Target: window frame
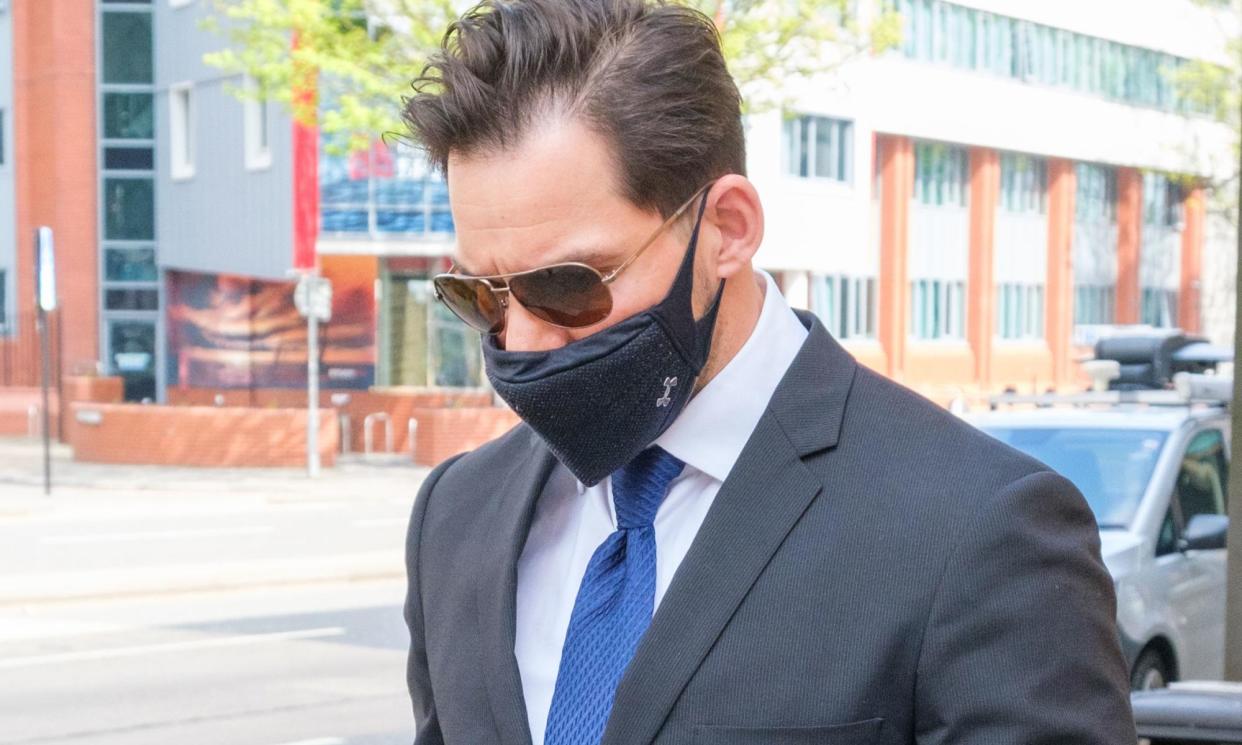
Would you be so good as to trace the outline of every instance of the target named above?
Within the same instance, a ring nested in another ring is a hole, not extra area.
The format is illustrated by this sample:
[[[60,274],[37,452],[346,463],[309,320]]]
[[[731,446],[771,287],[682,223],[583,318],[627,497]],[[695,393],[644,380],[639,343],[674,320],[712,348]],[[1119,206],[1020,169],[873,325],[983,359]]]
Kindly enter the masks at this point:
[[[168,89],[169,109],[169,156],[170,175],[173,181],[184,181],[194,177],[196,170],[196,140],[194,86],[193,82],[185,81],[169,85]]]
[[[272,132],[271,101],[267,98],[252,98],[257,89],[257,83],[249,76],[245,76],[243,85],[248,93],[242,102],[243,114],[244,166],[247,171],[262,171],[270,169],[273,161],[271,136]]]

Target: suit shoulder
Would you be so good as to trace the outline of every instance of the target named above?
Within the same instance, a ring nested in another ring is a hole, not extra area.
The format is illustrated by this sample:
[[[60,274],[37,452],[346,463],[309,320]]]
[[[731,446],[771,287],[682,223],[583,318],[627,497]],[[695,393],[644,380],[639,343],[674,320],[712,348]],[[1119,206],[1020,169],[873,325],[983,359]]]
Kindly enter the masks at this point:
[[[869,369],[860,366],[846,408],[846,421],[842,435],[843,444],[847,439],[862,452],[883,453],[884,470],[909,476],[917,474],[919,481],[930,486],[943,486],[963,494],[992,494],[1034,473],[1050,470],[1046,465],[996,439],[917,393]]]
[[[514,469],[515,465],[527,459],[537,437],[527,425],[519,423],[505,433],[473,450],[453,456],[436,467],[427,480],[433,482],[429,491],[425,489],[420,498],[426,501],[427,521],[432,522],[442,518],[447,513],[459,514],[462,509],[475,511],[498,493],[497,489],[486,487],[497,485]]]

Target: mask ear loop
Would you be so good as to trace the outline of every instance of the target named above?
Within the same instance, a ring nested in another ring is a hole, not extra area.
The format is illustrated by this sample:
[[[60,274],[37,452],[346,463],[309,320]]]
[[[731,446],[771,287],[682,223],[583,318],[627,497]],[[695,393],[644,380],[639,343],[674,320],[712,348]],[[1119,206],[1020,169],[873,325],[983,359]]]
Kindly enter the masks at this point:
[[[698,210],[688,247],[668,295],[653,311],[653,316],[665,329],[667,335],[684,359],[694,368],[696,376],[705,364],[711,335],[723,293],[725,279],[721,279],[716,295],[702,319],[695,321],[693,309],[693,292],[694,266],[701,223],[705,210],[708,193],[705,192]],[[682,339],[691,340],[695,348],[687,349]]]

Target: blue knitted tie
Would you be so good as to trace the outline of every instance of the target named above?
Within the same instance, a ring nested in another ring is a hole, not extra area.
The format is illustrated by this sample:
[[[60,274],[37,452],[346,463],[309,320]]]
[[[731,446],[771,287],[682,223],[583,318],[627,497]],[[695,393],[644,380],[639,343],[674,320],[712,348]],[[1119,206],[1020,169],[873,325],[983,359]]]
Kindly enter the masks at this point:
[[[653,615],[656,567],[656,548],[653,521],[673,479],[681,472],[685,464],[659,447],[649,447],[610,476],[618,527],[594,552],[579,589],[569,623],[547,723],[544,745],[598,745],[602,737],[619,681]]]

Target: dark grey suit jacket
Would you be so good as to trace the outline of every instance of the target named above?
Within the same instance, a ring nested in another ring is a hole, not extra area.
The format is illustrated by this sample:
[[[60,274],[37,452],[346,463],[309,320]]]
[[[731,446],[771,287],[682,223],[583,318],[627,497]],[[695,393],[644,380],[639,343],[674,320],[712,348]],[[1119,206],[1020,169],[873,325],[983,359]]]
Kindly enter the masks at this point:
[[[869,745],[883,743],[982,745],[1134,745],[1136,739],[1116,627],[1113,585],[1100,559],[1097,526],[1082,496],[1067,480],[855,362],[811,316],[800,316],[812,332],[773,396],[674,577],[618,689],[603,745]],[[408,680],[417,726],[416,745],[528,745],[530,737],[514,649],[516,564],[554,459],[536,435],[523,424],[495,441],[437,467],[425,481],[414,506],[407,546],[409,588],[405,612],[411,635]]]

